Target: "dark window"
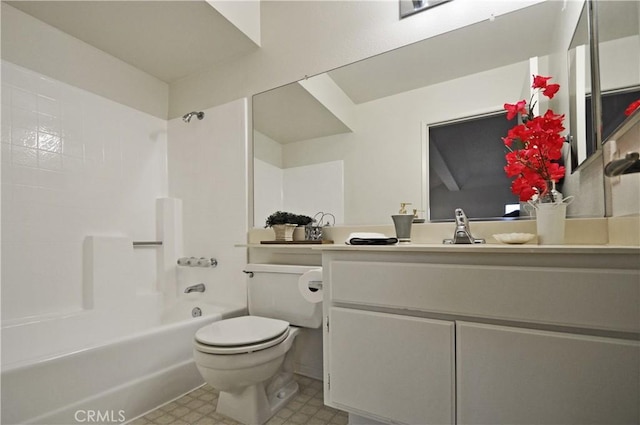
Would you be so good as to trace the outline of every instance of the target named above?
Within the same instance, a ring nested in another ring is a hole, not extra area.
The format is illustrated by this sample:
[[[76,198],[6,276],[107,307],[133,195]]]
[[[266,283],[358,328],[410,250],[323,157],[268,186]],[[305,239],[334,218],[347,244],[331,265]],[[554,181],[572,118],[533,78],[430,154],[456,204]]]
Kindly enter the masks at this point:
[[[501,138],[507,135],[508,130],[518,123],[516,119],[508,121],[504,112],[448,123],[429,126],[429,217],[430,221],[453,220],[455,208],[462,208],[470,219],[495,218],[505,216],[505,204],[519,204],[517,196],[510,192],[511,181],[504,172],[506,148]]]

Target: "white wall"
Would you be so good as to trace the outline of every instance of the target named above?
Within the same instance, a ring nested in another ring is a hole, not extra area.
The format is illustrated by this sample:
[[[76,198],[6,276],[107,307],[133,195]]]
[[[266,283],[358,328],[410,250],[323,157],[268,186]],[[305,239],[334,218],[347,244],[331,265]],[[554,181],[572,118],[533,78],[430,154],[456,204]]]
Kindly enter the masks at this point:
[[[611,201],[608,210],[610,216],[615,217],[634,215],[637,216],[640,212],[640,173],[635,173],[608,178],[606,182],[609,186]],[[604,149],[605,162],[609,162],[612,159],[620,159],[628,152],[640,152],[640,123],[636,123],[631,129],[612,143],[605,144]],[[617,152],[612,152],[613,149],[617,149]]]
[[[333,214],[333,219],[327,217],[321,224],[325,224],[327,219],[331,225],[344,223],[344,164],[343,160],[340,160],[284,169],[283,188],[283,210],[313,217],[320,212]]]
[[[603,92],[614,89],[636,86],[640,85],[640,35],[632,36],[600,43],[599,47],[600,67],[601,89]]]
[[[83,242],[88,235],[129,237],[134,240],[155,240],[156,199],[167,194],[166,121],[10,63],[2,62],[2,319],[17,319],[31,316],[58,315],[83,310]],[[154,291],[156,281],[155,250],[135,250],[135,286],[130,289],[131,293]]]
[[[245,274],[241,272],[246,263],[246,250],[234,246],[246,242],[248,213],[248,179],[247,154],[248,144],[247,115],[247,99],[241,99],[220,106],[204,110],[204,120],[196,120],[186,123],[179,117],[168,122],[169,192],[171,197],[182,199],[183,211],[184,256],[215,257],[219,263],[218,267],[210,269],[188,268],[179,271],[178,291],[183,291],[183,286],[203,282],[207,287],[204,298],[217,302],[246,305],[246,289]]]
[[[265,135],[255,130],[253,132],[253,157],[280,168],[283,168],[283,152],[282,145]]]
[[[283,205],[284,199],[284,191],[283,187],[284,179],[284,170],[265,161],[255,158],[254,163],[254,227],[261,227],[265,225],[266,218],[274,212],[286,210]]]

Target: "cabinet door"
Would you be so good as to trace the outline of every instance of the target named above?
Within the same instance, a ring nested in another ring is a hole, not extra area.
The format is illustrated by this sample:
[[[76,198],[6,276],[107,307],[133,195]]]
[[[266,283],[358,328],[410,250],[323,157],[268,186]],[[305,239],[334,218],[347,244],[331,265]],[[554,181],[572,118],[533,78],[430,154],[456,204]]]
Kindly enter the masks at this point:
[[[369,414],[379,419],[390,420],[397,423],[418,424],[453,424],[454,406],[454,323],[450,322],[389,314],[332,307],[330,311],[329,347],[329,399],[333,405],[356,413]]]
[[[640,343],[633,341],[487,325],[458,322],[456,331],[458,424],[638,424],[640,419],[639,411],[640,391]]]

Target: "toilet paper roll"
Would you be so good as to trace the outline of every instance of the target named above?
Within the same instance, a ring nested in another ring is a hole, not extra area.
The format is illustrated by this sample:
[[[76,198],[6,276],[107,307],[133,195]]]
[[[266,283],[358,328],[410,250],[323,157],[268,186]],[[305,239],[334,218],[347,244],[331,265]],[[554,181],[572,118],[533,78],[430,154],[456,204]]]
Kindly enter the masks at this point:
[[[313,269],[301,275],[298,281],[298,288],[304,299],[312,303],[318,303],[323,300],[322,279],[322,267],[317,269]]]

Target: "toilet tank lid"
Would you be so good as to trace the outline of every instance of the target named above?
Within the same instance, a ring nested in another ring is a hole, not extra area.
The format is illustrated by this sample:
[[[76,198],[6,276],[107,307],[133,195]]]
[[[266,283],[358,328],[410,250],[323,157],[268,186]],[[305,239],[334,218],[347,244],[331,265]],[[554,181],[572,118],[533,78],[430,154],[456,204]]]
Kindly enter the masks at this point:
[[[322,270],[322,266],[308,266],[292,265],[270,264],[247,264],[245,270],[245,271],[250,272],[274,273],[297,274],[303,274],[311,270],[318,269]]]

